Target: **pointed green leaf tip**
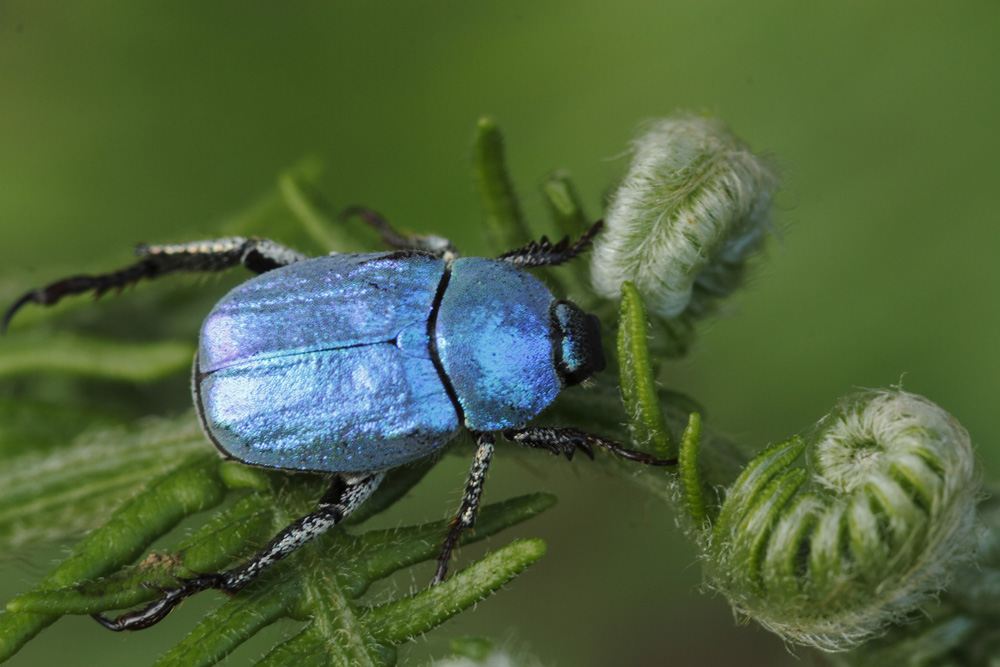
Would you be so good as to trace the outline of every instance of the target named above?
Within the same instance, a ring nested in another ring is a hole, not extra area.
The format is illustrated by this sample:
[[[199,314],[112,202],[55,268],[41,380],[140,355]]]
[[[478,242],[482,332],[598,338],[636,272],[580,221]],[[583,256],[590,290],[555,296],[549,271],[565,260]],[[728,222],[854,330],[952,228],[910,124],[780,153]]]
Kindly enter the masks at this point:
[[[651,446],[656,455],[662,458],[675,457],[676,447],[659,404],[649,352],[646,314],[641,295],[633,284],[627,281],[622,284],[620,314],[617,345],[622,400],[627,412],[634,440],[642,446]]]
[[[479,120],[473,147],[473,162],[475,178],[485,216],[485,225],[492,250],[497,254],[521,246],[529,240],[531,236],[506,167],[504,144],[502,134],[493,119],[486,117]]]
[[[476,562],[443,583],[405,599],[374,609],[365,615],[365,623],[377,640],[395,643],[422,633],[441,623],[495,591],[545,554],[545,543],[538,539],[519,539]]]
[[[704,484],[698,465],[698,451],[700,443],[701,427],[701,418],[699,414],[691,413],[688,424],[682,436],[678,463],[685,500],[690,515],[695,525],[701,527],[705,525],[708,518],[706,498]]]
[[[544,180],[541,189],[550,214],[556,225],[560,235],[576,240],[590,225],[581,202],[567,173],[560,171],[550,175]],[[589,262],[579,260],[567,263],[577,283],[574,296],[582,307],[591,293]],[[545,276],[548,281],[551,272]]]
[[[549,210],[558,227],[561,234],[575,238],[588,227],[588,223],[579,198],[566,172],[557,172],[546,178],[542,185],[542,190]]]

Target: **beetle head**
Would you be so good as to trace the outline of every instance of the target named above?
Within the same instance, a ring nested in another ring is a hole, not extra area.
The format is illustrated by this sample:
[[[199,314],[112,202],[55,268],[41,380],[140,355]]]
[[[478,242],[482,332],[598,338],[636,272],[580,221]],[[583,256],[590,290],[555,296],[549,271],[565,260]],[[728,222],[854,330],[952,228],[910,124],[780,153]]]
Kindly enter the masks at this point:
[[[557,370],[565,385],[570,386],[579,383],[605,368],[606,364],[601,342],[600,322],[596,316],[585,313],[570,301],[555,301],[552,306],[554,342]]]

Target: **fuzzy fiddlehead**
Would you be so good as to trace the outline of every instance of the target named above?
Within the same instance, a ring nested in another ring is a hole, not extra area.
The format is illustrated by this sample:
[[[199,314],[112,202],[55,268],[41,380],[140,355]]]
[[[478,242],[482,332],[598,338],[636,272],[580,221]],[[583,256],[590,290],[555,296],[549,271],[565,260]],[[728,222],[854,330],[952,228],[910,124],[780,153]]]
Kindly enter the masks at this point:
[[[651,373],[657,357],[684,353],[694,323],[740,283],[752,253],[760,248],[770,224],[769,208],[777,183],[774,170],[717,120],[680,113],[670,118],[649,122],[633,144],[633,160],[606,216],[608,230],[595,244],[592,266],[594,286],[601,295],[620,298],[618,361],[622,394],[633,438],[668,450],[679,439],[679,474],[674,477],[646,477],[640,481],[686,510],[682,523],[700,546],[708,585],[724,593],[735,609],[792,642],[832,651],[846,650],[884,632],[893,622],[906,620],[943,586],[974,549],[972,524],[978,495],[969,435],[948,413],[924,398],[899,390],[868,391],[844,398],[834,411],[806,433],[769,447],[734,471],[738,449],[703,427],[700,417],[656,388],[658,378]],[[644,302],[648,306],[661,354],[650,354]]]
[[[769,162],[757,156],[719,120],[683,113],[648,123],[633,143],[633,158],[628,172],[617,190],[606,216],[606,231],[595,241],[592,268],[595,291],[608,298],[616,298],[624,281],[631,281],[646,297],[650,311],[662,317],[700,317],[711,311],[715,300],[732,292],[742,281],[748,257],[760,248],[770,225],[771,200],[779,181]]]
[[[704,553],[708,581],[727,596],[735,608],[791,641],[833,651],[847,649],[883,631],[891,622],[903,620],[931,595],[943,588],[952,569],[970,552],[976,496],[974,457],[968,434],[952,416],[926,399],[900,390],[883,390],[851,395],[807,433],[769,447],[753,459],[729,488],[712,525],[696,533]]]
[[[909,620],[959,572],[972,572],[971,581],[985,581],[969,558],[977,549],[973,522],[979,494],[972,447],[967,433],[952,416],[923,397],[895,389],[859,393],[842,399],[834,411],[804,433],[768,447],[738,468],[736,446],[704,429],[699,415],[692,413],[680,439],[678,475],[639,477],[636,481],[683,509],[680,523],[700,547],[707,585],[725,594],[734,609],[792,642],[832,651],[845,651],[885,632],[892,623]],[[649,415],[661,411],[661,403],[637,390],[642,384],[632,371],[635,362],[620,358],[621,384],[634,436],[648,431]],[[625,286],[620,334],[631,342],[618,348],[622,357],[646,346],[644,318],[631,316],[641,303]],[[974,628],[989,622],[977,611],[964,625]],[[987,584],[975,584],[991,602],[999,598]],[[666,414],[675,432],[682,430],[674,408]],[[909,655],[904,645],[894,655]]]

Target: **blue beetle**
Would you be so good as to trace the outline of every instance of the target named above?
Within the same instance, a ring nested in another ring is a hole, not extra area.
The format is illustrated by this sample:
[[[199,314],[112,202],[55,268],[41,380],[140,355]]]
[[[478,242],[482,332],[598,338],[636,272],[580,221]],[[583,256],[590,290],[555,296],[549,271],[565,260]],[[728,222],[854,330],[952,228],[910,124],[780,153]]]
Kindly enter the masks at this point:
[[[221,271],[241,264],[259,275],[231,290],[210,312],[202,326],[192,381],[195,405],[204,431],[224,456],[257,466],[328,473],[333,479],[317,510],[293,522],[253,556],[231,570],[183,579],[148,606],[113,619],[95,613],[99,623],[114,631],[143,629],[157,623],[185,598],[209,587],[235,593],[272,565],[351,514],[375,490],[388,470],[437,453],[464,428],[471,432],[478,446],[460,508],[443,543],[432,585],[444,580],[453,549],[464,531],[473,526],[498,431],[509,441],[571,457],[579,449],[592,458],[595,446],[647,465],[674,464],[577,429],[524,426],[568,387],[604,369],[599,321],[570,302],[556,299],[547,287],[523,269],[561,264],[585,250],[602,224],[598,222],[573,244],[542,239],[495,258],[460,258],[446,239],[399,234],[374,212],[357,206],[347,212],[361,215],[396,250],[378,253],[329,255],[312,259],[267,239],[231,238],[177,245],[139,246],[140,262],[114,273],[68,278],[25,294],[7,310],[0,324],[4,331],[15,313],[26,303],[51,305],[66,295],[119,289],[143,279],[181,271]]]

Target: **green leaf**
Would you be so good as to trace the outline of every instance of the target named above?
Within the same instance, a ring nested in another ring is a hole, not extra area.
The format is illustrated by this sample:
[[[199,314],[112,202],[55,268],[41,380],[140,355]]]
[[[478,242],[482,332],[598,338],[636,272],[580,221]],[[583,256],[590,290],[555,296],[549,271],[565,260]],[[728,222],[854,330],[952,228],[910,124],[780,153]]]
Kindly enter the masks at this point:
[[[678,462],[679,471],[685,499],[685,503],[691,518],[697,527],[703,526],[708,519],[706,490],[704,481],[699,468],[698,459],[701,431],[701,418],[699,414],[691,413],[688,424],[682,436]]]
[[[69,528],[77,528],[92,517],[81,515],[109,498],[127,498],[111,518],[77,545],[70,556],[34,589],[10,601],[0,619],[0,660],[8,657],[63,614],[87,614],[131,607],[157,598],[157,586],[171,586],[177,577],[222,570],[252,553],[294,519],[312,510],[327,482],[316,475],[255,471],[241,476],[233,463],[222,461],[203,440],[193,414],[171,420],[148,420],[134,427],[94,433],[80,438],[74,445],[48,457],[22,456],[1,472],[10,476],[0,480],[0,505],[9,533],[19,528],[18,517],[49,517],[58,522],[61,509]],[[485,597],[545,552],[539,541],[520,542],[497,552],[433,591],[370,608],[357,602],[371,584],[399,569],[434,558],[449,527],[446,520],[416,526],[352,534],[342,527],[301,549],[208,616],[191,635],[164,657],[162,664],[213,664],[278,617],[311,621],[307,629],[270,653],[270,661],[321,641],[324,651],[348,664],[363,655],[377,665],[397,645],[433,627]],[[549,494],[533,494],[482,508],[475,531],[460,543],[480,540],[539,513],[555,502]],[[419,481],[429,464],[392,470],[383,487],[373,497],[369,516],[389,506]],[[186,538],[163,551],[146,554],[151,544],[187,517],[221,503],[228,496],[236,497]],[[153,472],[166,466],[169,470],[156,479]],[[65,525],[47,527],[48,531],[66,531]],[[142,486],[137,478],[154,481]]]
[[[33,453],[6,459],[0,469],[0,545],[6,551],[42,541],[57,540],[93,527],[107,512],[145,483],[191,456],[206,453],[205,439],[193,414],[173,419],[147,419],[132,427],[91,431],[77,438],[72,445],[52,453]]]
[[[676,455],[676,447],[659,403],[649,351],[648,338],[648,327],[642,298],[635,286],[626,281],[622,287],[617,347],[619,366],[621,395],[627,413],[634,440],[642,446],[651,446],[656,455],[662,458],[670,458]]]
[[[323,170],[323,161],[315,157],[307,157],[280,173],[274,187],[254,203],[223,221],[218,227],[220,235],[259,236],[268,237],[307,254],[324,254],[332,251],[343,252],[356,252],[370,250],[366,245],[366,238],[359,228],[339,223],[319,194],[318,182]]]
[[[583,210],[582,204],[573,186],[567,173],[560,171],[551,175],[542,182],[542,191],[548,208],[561,234],[574,238],[578,236],[588,228],[589,223]]]
[[[103,575],[134,560],[148,544],[167,532],[186,516],[222,501],[221,484],[214,472],[218,465],[218,457],[212,456],[201,458],[162,477],[119,509],[109,521],[78,544],[67,558],[40,584],[40,588],[59,587]],[[65,611],[55,607],[46,608],[44,613],[26,612],[20,605],[20,599],[16,598],[7,604],[7,613],[0,616],[0,661],[7,659],[38,633],[56,620]]]
[[[62,373],[129,382],[145,382],[165,377],[190,368],[194,352],[194,344],[169,341],[142,343],[96,339],[69,333],[40,333],[23,330],[6,334],[0,347],[0,379],[36,373]]]
[[[119,609],[138,605],[155,599],[158,594],[154,588],[173,585],[178,577],[191,576],[196,573],[218,571],[230,564],[250,543],[264,544],[281,528],[270,494],[251,494],[242,498],[207,522],[192,536],[182,541],[169,553],[152,552],[139,564],[122,569],[101,579],[57,588],[33,590],[20,596],[8,604],[8,609],[40,613],[56,610],[64,614],[89,614],[111,609]]]
[[[364,622],[378,641],[395,643],[423,633],[479,601],[505,584],[529,565],[541,558],[545,552],[545,543],[537,539],[519,539],[471,565],[440,585],[399,601],[374,608],[364,615]]]
[[[561,234],[574,240],[580,236],[590,225],[578,196],[566,172],[556,172],[544,180],[542,190],[549,212]],[[584,297],[579,305],[587,305],[586,301],[594,301],[589,285],[589,263],[580,259],[568,263],[578,287],[574,298]]]
[[[442,521],[410,527],[368,532],[357,538],[359,550],[370,555],[363,559],[345,562],[342,572],[342,579],[360,581],[363,585],[384,577],[397,570],[435,557],[439,551],[439,539],[447,532],[450,522]],[[498,532],[504,528],[537,515],[555,503],[554,495],[542,493],[536,493],[493,504],[482,509],[476,521],[476,531],[463,535],[460,544],[466,545]],[[364,592],[355,588],[357,594]]]
[[[511,180],[507,172],[502,134],[495,122],[490,118],[483,118],[479,121],[474,142],[473,163],[476,182],[485,216],[484,220],[491,248],[497,254],[519,247],[531,239],[531,234],[523,214]]]
[[[284,203],[297,218],[308,235],[327,252],[356,252],[365,250],[363,244],[342,225],[334,221],[327,214],[324,203],[315,187],[314,180],[291,168],[280,175],[278,182],[278,188]]]

